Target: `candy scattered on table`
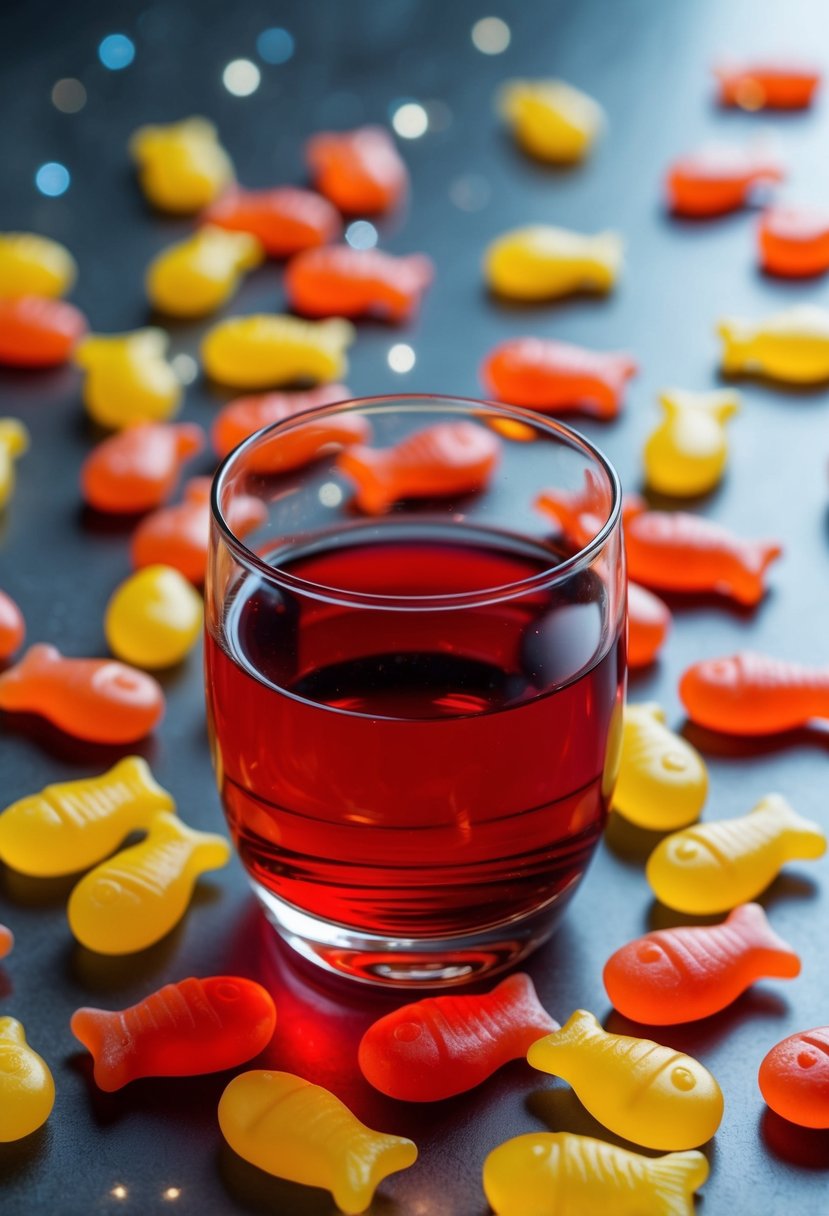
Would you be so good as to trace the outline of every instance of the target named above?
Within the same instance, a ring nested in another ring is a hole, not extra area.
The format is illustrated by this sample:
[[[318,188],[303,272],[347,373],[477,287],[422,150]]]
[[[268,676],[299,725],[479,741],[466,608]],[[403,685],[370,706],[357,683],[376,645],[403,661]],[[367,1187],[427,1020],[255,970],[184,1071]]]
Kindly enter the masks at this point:
[[[0,365],[25,368],[46,368],[61,365],[70,359],[75,347],[87,330],[86,318],[75,306],[59,299],[35,295],[0,297]]]
[[[311,137],[306,144],[306,158],[317,188],[342,211],[351,214],[373,214],[387,211],[401,202],[408,189],[408,172],[388,131],[380,126],[367,126],[345,132],[322,132]]]
[[[799,208],[781,205],[764,210],[758,225],[757,234],[760,265],[765,272],[785,278],[796,278],[817,276],[829,270],[829,212],[815,208]]]
[[[624,711],[621,756],[618,778],[612,800],[612,808],[639,827],[657,831],[671,831],[694,822],[700,815],[708,793],[708,773],[702,757],[688,742],[667,727],[665,711],[658,704],[649,702],[637,705],[627,704]]]
[[[739,210],[754,200],[758,191],[783,180],[785,173],[776,158],[759,149],[728,144],[712,144],[673,162],[669,168],[666,180],[667,205],[674,214],[694,218],[709,218]]]
[[[108,644],[116,657],[142,668],[165,668],[182,661],[195,645],[201,635],[203,616],[202,600],[189,581],[174,567],[158,564],[145,567],[130,576],[116,589],[106,608],[104,627]]]
[[[536,80],[509,80],[504,83],[498,93],[497,106],[502,117],[510,127],[519,145],[528,153],[538,159],[558,164],[574,163],[583,159],[589,154],[606,122],[602,108],[591,96],[563,81],[552,79]]]
[[[51,1114],[55,1099],[55,1088],[52,1075],[46,1063],[27,1043],[23,1025],[13,1017],[3,1015],[0,1019],[0,1143],[12,1142],[29,1135],[43,1125]]]
[[[183,464],[204,448],[204,431],[195,423],[162,424],[157,422],[133,425],[105,439],[94,448],[81,468],[81,486],[84,499],[92,508],[109,513],[136,513],[150,510],[161,505],[173,492]]]
[[[77,277],[77,266],[73,257],[64,246],[47,237],[33,233],[8,232],[0,234],[0,297],[16,297],[25,296],[58,297],[69,291]]]
[[[242,389],[261,389],[305,381],[326,382],[340,379],[347,371],[346,351],[355,339],[355,330],[349,321],[340,318],[312,321],[276,314],[255,314],[250,316],[233,318],[220,322],[207,332],[202,343],[202,356],[206,373],[219,383]]]
[[[86,372],[83,388],[83,398],[89,416],[103,427],[120,429],[139,422],[165,421],[177,412],[182,398],[181,383],[165,357],[170,340],[163,329],[151,327],[123,334],[111,335],[92,334],[81,341],[75,351],[75,363]]]
[[[656,660],[667,639],[671,626],[671,614],[666,604],[650,591],[634,582],[629,581],[627,588],[628,624],[628,665],[633,669],[648,666]]]
[[[276,392],[234,399],[220,410],[211,428],[211,442],[216,455],[223,458],[248,437],[263,428],[288,419],[320,406],[348,400],[352,395],[344,385],[331,384],[304,391]],[[250,467],[260,472],[274,472],[302,465],[315,458],[323,447],[368,442],[372,436],[369,421],[357,415],[331,416],[311,427],[303,427],[292,432],[290,437],[283,434],[276,443],[260,445],[250,456]]]
[[[0,925],[0,959],[6,958],[12,951],[14,943],[14,937],[12,931],[3,925]]]
[[[539,224],[511,230],[494,240],[484,252],[484,272],[486,283],[494,293],[511,299],[537,302],[553,299],[580,291],[604,294],[612,290],[620,273],[623,256],[623,241],[617,233],[608,231],[595,235],[585,235],[562,228]]]
[[[229,231],[248,233],[257,239],[269,257],[279,259],[286,258],[303,250],[337,240],[342,232],[342,222],[336,208],[324,197],[312,191],[287,186],[261,190],[246,190],[236,185],[202,213],[201,220]]]
[[[783,1118],[801,1127],[825,1129],[829,1127],[829,1026],[822,1026],[791,1035],[772,1048],[764,1058],[760,1066],[758,1080],[763,1097],[770,1108]]]
[[[627,381],[637,373],[637,364],[629,355],[615,352],[599,352],[553,339],[525,337],[502,342],[488,354],[481,368],[480,378],[487,394],[498,401],[554,413],[582,412],[604,419],[616,418],[620,410]]]
[[[419,309],[422,297],[434,278],[434,263],[426,255],[416,254],[400,257],[377,249],[355,250],[348,245],[319,246],[298,254],[287,265],[284,280],[284,288],[290,307],[301,314],[312,317],[373,317],[393,323],[402,323],[410,319]]]
[[[173,316],[186,318],[199,317],[214,312],[227,302],[237,289],[243,273],[259,265],[264,258],[264,251],[256,238],[246,233],[227,231],[220,227],[206,224],[188,238],[160,252],[149,265],[146,276],[147,295],[152,306],[161,312]]]
[[[16,602],[5,592],[0,589],[0,663],[7,662],[22,645],[25,638],[26,629],[24,617]]]
[[[751,652],[743,652],[734,656],[703,660],[690,666],[682,675],[679,686],[680,698],[690,718],[708,729],[743,736],[769,735],[803,726],[815,718],[829,718],[829,669],[812,667]]]
[[[748,111],[765,110],[797,110],[809,107],[822,78],[821,70],[816,65],[778,60],[749,62],[741,65],[717,65],[714,70],[720,86],[719,100],[722,105],[737,107]]]
[[[28,430],[17,418],[0,418],[0,512],[7,505],[14,491],[16,475],[15,465],[17,460],[27,452],[30,442]]]
[[[558,526],[564,538],[571,544],[579,548],[589,543],[599,532],[608,518],[611,506],[609,495],[591,470],[586,470],[583,488],[579,490],[566,490],[550,487],[542,491],[535,500],[533,505],[552,519]],[[623,523],[626,530],[629,517],[645,509],[644,501],[635,496],[625,496],[622,507]]]
[[[813,384],[829,379],[829,310],[815,305],[804,304],[795,306],[757,322],[728,317],[719,322],[717,331],[723,343],[722,370],[725,375],[759,375],[786,382]]]
[[[234,179],[233,165],[219,142],[215,126],[203,117],[192,117],[172,124],[143,126],[134,133],[130,140],[129,150],[138,167],[140,185],[147,199],[160,210],[180,214],[192,214],[211,204]]]
[[[659,400],[664,413],[663,420],[649,436],[643,451],[646,482],[650,488],[660,493],[678,497],[701,495],[713,490],[722,478],[728,457],[728,448],[725,424],[740,408],[740,395],[729,390],[698,393],[672,389],[661,393]]]

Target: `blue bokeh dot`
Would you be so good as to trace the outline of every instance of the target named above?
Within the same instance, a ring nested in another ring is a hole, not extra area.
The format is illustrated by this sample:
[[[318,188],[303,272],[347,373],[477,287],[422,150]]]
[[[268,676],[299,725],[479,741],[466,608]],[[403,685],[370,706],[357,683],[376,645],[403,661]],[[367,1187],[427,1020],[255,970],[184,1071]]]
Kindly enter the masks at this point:
[[[69,187],[71,180],[71,176],[66,166],[58,162],[47,162],[38,168],[35,175],[35,183],[38,190],[44,195],[51,197],[58,197],[65,193]]]
[[[273,27],[262,31],[257,39],[257,49],[260,56],[267,63],[277,65],[287,62],[293,55],[295,47],[294,38],[285,28]]]
[[[116,33],[107,36],[102,40],[98,48],[99,59],[105,68],[114,71],[121,70],[129,66],[135,58],[135,47],[131,39],[124,34]]]

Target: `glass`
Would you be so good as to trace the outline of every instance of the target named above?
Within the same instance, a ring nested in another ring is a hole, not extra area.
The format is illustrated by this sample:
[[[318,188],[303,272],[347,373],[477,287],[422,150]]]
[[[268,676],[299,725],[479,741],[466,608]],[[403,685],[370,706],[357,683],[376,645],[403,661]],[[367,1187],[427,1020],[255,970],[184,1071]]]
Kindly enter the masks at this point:
[[[377,398],[324,407],[260,431],[229,454],[214,482],[206,606],[206,673],[208,718],[216,776],[231,832],[254,889],[278,932],[304,955],[328,969],[382,984],[410,986],[461,982],[510,965],[548,937],[586,869],[604,824],[618,763],[625,675],[625,580],[618,477],[606,459],[587,440],[555,421],[517,408],[425,396]],[[486,488],[476,493],[398,501],[382,515],[363,514],[353,506],[354,483],[338,460],[342,447],[360,439],[382,449],[437,424],[483,428],[498,437],[499,461]],[[536,501],[540,493],[563,494],[573,516],[563,529]],[[258,514],[263,521],[242,540],[230,524]]]

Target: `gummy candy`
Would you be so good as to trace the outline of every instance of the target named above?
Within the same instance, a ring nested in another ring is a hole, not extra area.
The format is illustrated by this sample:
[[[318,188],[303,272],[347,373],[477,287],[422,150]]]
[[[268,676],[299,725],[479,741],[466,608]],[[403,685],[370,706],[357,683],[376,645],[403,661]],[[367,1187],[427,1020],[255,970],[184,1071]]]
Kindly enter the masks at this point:
[[[419,307],[422,296],[434,277],[434,266],[431,259],[421,253],[402,257],[375,249],[361,250],[345,245],[320,247],[302,252],[291,260],[285,272],[284,287],[289,306],[295,311],[313,317],[352,317],[371,316],[394,323],[408,321]]]
[[[82,313],[72,305],[63,301],[34,295],[0,297],[0,365],[30,368],[46,368],[60,365],[69,359],[77,343],[87,330],[87,323]]]
[[[795,110],[807,108],[811,103],[814,94],[821,81],[821,72],[817,67],[796,63],[761,61],[739,66],[717,66],[714,70],[720,86],[720,103],[726,106],[733,106],[752,111],[764,109]]]
[[[753,899],[766,889],[787,862],[793,860],[813,860],[822,856],[826,849],[826,837],[818,825],[799,816],[779,794],[765,796],[747,815],[733,819],[695,825],[673,834],[662,841],[650,855],[646,868],[647,879],[657,898],[668,907],[687,914],[704,915],[724,912]]]
[[[539,159],[554,163],[572,163],[583,159],[590,151],[605,123],[604,113],[600,105],[586,93],[560,80],[543,79],[539,80],[511,80],[504,83],[499,92],[497,101],[499,112],[512,129],[517,141],[526,152]]]
[[[242,273],[255,267],[263,260],[264,252],[258,241],[247,233],[229,232],[220,227],[205,225],[188,238],[164,250],[155,257],[147,270],[146,283],[148,297],[153,307],[172,316],[183,317],[198,317],[213,312],[229,300],[237,288]]]
[[[619,412],[626,383],[637,371],[637,363],[625,353],[599,352],[553,339],[525,337],[504,341],[489,353],[481,368],[481,379],[487,393],[497,400],[547,412],[581,411],[603,419],[615,418]]]
[[[276,1022],[276,1011],[270,994],[256,982],[238,977],[220,976],[201,979],[189,978],[165,986],[126,1010],[113,1012],[85,1007],[72,1014],[71,1031],[94,1057],[94,1081],[103,1091],[114,1092],[135,1079],[148,1077],[201,1075],[239,1066],[260,1053],[271,1039]]]
[[[0,959],[7,957],[13,948],[14,940],[12,932],[5,925],[0,925]]]
[[[394,1099],[413,1102],[432,1102],[473,1089],[510,1060],[523,1058],[533,1041],[560,1027],[541,1007],[530,977],[521,973],[508,977],[487,994],[468,996],[441,996],[406,1005],[381,1018],[366,1031],[359,1046],[358,1061],[364,1076],[373,1086]]]
[[[824,274],[829,268],[829,213],[821,210],[779,206],[765,211],[761,217],[757,232],[761,267],[768,273],[784,277],[800,278]]]
[[[401,498],[454,496],[478,492],[485,488],[498,462],[501,444],[496,435],[469,421],[437,423],[408,436],[393,447],[385,449],[375,449],[362,445],[355,445],[345,449],[337,459],[337,466],[356,484],[355,505],[367,514],[382,514]]]
[[[743,540],[715,522],[687,512],[669,512],[645,511],[630,518],[626,524],[626,555],[630,577],[650,587],[677,592],[719,592],[749,607],[758,604],[765,594],[764,576],[768,566],[782,554],[782,548],[777,542]]]
[[[696,393],[673,389],[662,393],[659,399],[664,412],[664,419],[649,436],[644,449],[645,476],[648,486],[659,493],[675,496],[691,496],[704,494],[716,487],[724,472],[728,455],[725,422],[740,410],[740,396],[732,390]]]
[[[761,1063],[758,1080],[764,1100],[777,1114],[798,1126],[823,1129],[829,1128],[829,1025],[793,1034],[780,1042],[770,1050]]]
[[[0,232],[0,297],[11,296],[25,296],[58,297],[66,293],[72,286],[77,276],[77,268],[74,258],[64,246],[46,237],[30,233]]]
[[[547,225],[535,225],[509,231],[490,244],[485,253],[484,272],[489,288],[500,295],[518,300],[541,301],[555,298],[578,291],[605,293],[611,290],[620,272],[623,254],[623,244],[619,235],[610,231],[590,236]]]
[[[209,544],[211,479],[207,477],[192,478],[185,487],[183,503],[161,508],[148,516],[140,523],[133,536],[131,551],[133,565],[138,569],[159,564],[173,567],[197,586],[204,582]],[[267,508],[257,497],[236,494],[225,515],[229,526],[240,539],[267,520]]]
[[[747,736],[771,734],[803,726],[812,719],[829,717],[829,670],[776,659],[752,652],[744,652],[732,657],[704,660],[689,667],[680,679],[679,694],[689,717],[700,725],[716,731]]]
[[[72,891],[67,908],[70,927],[77,940],[88,949],[107,955],[127,954],[147,948],[166,936],[182,918],[190,902],[197,879],[203,872],[223,867],[230,858],[229,844],[223,837],[190,828],[170,812],[161,811],[151,820],[146,838],[138,844],[121,851],[89,872]]]
[[[672,1153],[653,1159],[590,1137],[565,1132],[547,1133],[532,1132],[512,1138],[489,1152],[483,1166],[483,1185],[486,1197],[496,1216],[644,1216],[694,1216],[693,1193],[708,1179],[709,1167],[706,1158],[698,1151]]]
[[[232,1149],[245,1160],[268,1173],[293,1182],[329,1190],[341,1212],[356,1216],[368,1207],[379,1184],[391,1174],[411,1166],[417,1158],[417,1149],[412,1140],[376,1132],[363,1125],[334,1094],[291,1073],[252,1070],[233,1078],[219,1101],[218,1116],[221,1132]]]
[[[589,544],[603,528],[610,514],[611,502],[609,491],[604,487],[593,470],[585,470],[583,489],[574,491],[549,488],[542,491],[534,501],[534,506],[552,518],[558,525],[567,541],[579,548]],[[623,527],[627,529],[632,518],[646,510],[646,504],[637,494],[625,494],[622,504],[622,515]]]
[[[800,973],[800,958],[771,928],[762,907],[754,902],[736,907],[721,925],[682,927],[651,932],[621,947],[607,960],[602,977],[612,1005],[628,1019],[653,1025],[666,1025],[694,1021],[709,1016],[727,1007],[756,981],[765,978],[793,978]]]
[[[18,872],[38,877],[53,877],[73,873],[93,866],[113,852],[128,834],[136,830],[146,830],[158,811],[175,809],[174,799],[155,780],[145,760],[130,755],[99,776],[48,785],[39,792],[16,801],[0,814],[0,859]]]
[[[5,507],[12,495],[15,483],[15,461],[28,450],[30,440],[28,430],[19,420],[12,418],[0,418],[0,510]]]
[[[248,191],[236,186],[221,197],[202,214],[202,220],[230,231],[245,232],[256,237],[269,257],[280,259],[292,256],[300,251],[336,240],[342,233],[342,222],[336,209],[327,199],[312,191],[286,186],[268,189]]]
[[[13,1017],[0,1017],[0,1144],[16,1141],[34,1132],[46,1122],[54,1106],[55,1090],[52,1075],[45,1061],[28,1046],[23,1026]]]
[[[652,1041],[605,1032],[593,1014],[578,1009],[561,1029],[532,1044],[527,1057],[532,1067],[562,1078],[570,1084],[586,1109],[610,1131],[635,1143],[656,1149],[687,1149],[708,1141],[716,1132],[723,1114],[723,1097],[715,1078],[694,1058]]]
[[[146,328],[119,335],[91,335],[82,340],[75,351],[75,363],[87,372],[82,393],[87,411],[94,421],[105,427],[119,429],[143,421],[165,421],[179,409],[182,393],[181,384],[173,369],[165,359],[169,341],[167,334],[159,328]]]
[[[0,662],[6,662],[22,644],[25,637],[25,622],[22,614],[17,604],[8,594],[0,590]]]
[[[651,592],[629,580],[627,588],[628,628],[628,663],[631,668],[644,667],[654,662],[666,640],[671,624],[671,614],[664,602]]]
[[[346,350],[354,340],[355,331],[350,322],[337,318],[320,321],[308,321],[286,315],[255,314],[248,316],[231,318],[215,325],[205,336],[202,346],[202,356],[207,374],[216,381],[234,387],[255,389],[281,385],[303,380],[327,382],[341,378],[347,369]]]
[[[829,310],[813,305],[797,305],[756,323],[741,319],[725,319],[718,324],[718,332],[723,342],[722,370],[726,374],[758,374],[793,383],[816,383],[829,379]]]
[[[132,157],[138,166],[140,184],[145,195],[152,204],[161,210],[182,214],[193,214],[214,201],[234,179],[233,165],[219,142],[214,124],[201,117],[192,117],[176,123],[140,127],[131,137],[129,148]]]
[[[152,669],[168,667],[183,660],[196,643],[201,633],[203,614],[202,600],[189,581],[176,569],[168,565],[154,564],[141,569],[126,579],[115,591],[107,606],[104,623],[105,634],[111,650],[118,657],[139,667]]]
[[[659,831],[670,831],[690,824],[698,818],[707,797],[708,774],[701,756],[689,743],[666,726],[666,713],[656,702],[625,706],[620,767],[612,804],[614,809],[639,827]]]
[[[277,392],[238,398],[228,403],[218,414],[210,431],[214,450],[221,459],[248,437],[264,427],[295,417],[317,407],[349,399],[350,391],[342,385],[332,384],[305,391]],[[272,473],[298,467],[316,458],[320,451],[332,445],[338,446],[356,442],[367,443],[371,437],[370,423],[360,415],[343,413],[294,430],[289,438],[284,434],[275,442],[261,445],[248,457],[248,467],[258,472]]]
[[[205,432],[195,423],[168,424],[146,423],[131,426],[99,443],[83,464],[81,472],[81,486],[85,501],[99,511],[114,513],[135,513],[149,510],[160,505],[171,495],[178,479],[181,465],[203,449]]]
[[[371,214],[388,210],[399,203],[408,189],[408,173],[393,140],[385,128],[373,125],[345,132],[324,132],[311,137],[306,146],[306,156],[316,187],[343,212]]]
[[[716,216],[740,209],[750,201],[758,186],[764,186],[784,180],[784,173],[778,162],[768,154],[754,149],[727,144],[713,144],[675,161],[669,168],[666,183],[668,205],[675,214],[693,217],[707,217]]]
[[[0,675],[0,710],[39,714],[70,735],[97,743],[126,744],[142,738],[157,725],[163,715],[165,704],[163,693],[155,678],[112,659],[65,659],[53,645],[39,644],[30,648],[18,663]]]

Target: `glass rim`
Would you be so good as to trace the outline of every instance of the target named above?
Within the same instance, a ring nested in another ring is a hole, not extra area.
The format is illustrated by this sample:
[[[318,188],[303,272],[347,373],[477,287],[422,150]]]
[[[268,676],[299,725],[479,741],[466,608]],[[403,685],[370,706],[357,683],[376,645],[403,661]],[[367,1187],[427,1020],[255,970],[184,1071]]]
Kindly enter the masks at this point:
[[[274,584],[317,599],[369,608],[413,611],[481,606],[510,599],[561,583],[590,564],[605,546],[621,519],[622,490],[619,477],[612,463],[596,445],[580,432],[552,417],[521,407],[469,397],[431,393],[401,393],[352,398],[315,407],[269,425],[251,434],[225,456],[213,477],[210,499],[212,520],[217,526],[224,542],[243,566]],[[417,412],[417,404],[427,405],[427,412],[439,412],[441,407],[461,407],[457,413],[485,413],[527,424],[580,451],[604,471],[610,487],[611,501],[607,517],[591,539],[563,562],[551,564],[534,575],[492,588],[425,596],[384,594],[350,591],[306,580],[264,560],[233,531],[221,507],[220,495],[235,465],[267,437],[290,432],[312,420],[367,407],[388,407],[383,413]]]

